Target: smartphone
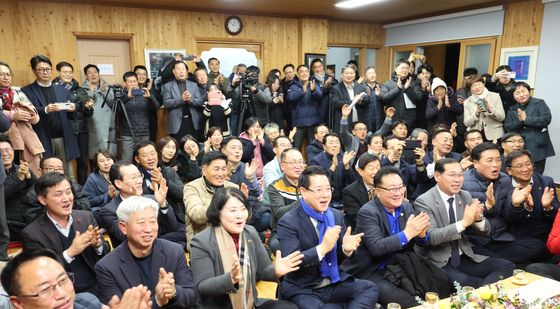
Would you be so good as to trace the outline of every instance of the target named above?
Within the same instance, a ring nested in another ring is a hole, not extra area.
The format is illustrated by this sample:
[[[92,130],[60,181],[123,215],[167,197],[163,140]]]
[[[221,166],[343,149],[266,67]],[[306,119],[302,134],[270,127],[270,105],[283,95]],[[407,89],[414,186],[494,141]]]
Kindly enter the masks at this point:
[[[135,96],[143,96],[145,93],[146,92],[142,89],[141,89],[136,88],[132,89],[132,95]]]
[[[60,110],[67,110],[74,106],[74,103],[66,102],[64,103],[54,103],[59,109]]]
[[[182,59],[184,60],[191,61],[195,59],[195,56],[193,55],[187,55]]]
[[[421,145],[422,141],[420,140],[405,140],[405,143],[404,150],[413,150],[416,148],[421,148]]]
[[[483,110],[485,112],[486,112],[486,108],[484,104],[484,101],[482,99],[478,99],[476,102],[476,104],[480,106]]]
[[[506,77],[511,79],[515,79],[516,77],[516,72],[514,71],[509,71],[508,73],[507,71]]]

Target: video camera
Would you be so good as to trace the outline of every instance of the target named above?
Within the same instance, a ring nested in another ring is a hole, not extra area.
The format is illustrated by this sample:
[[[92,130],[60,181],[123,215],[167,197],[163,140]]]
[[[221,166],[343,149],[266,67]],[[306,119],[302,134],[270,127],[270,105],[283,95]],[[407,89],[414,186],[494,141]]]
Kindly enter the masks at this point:
[[[254,66],[249,66],[246,71],[246,72],[240,74],[240,79],[242,83],[245,87],[253,87],[257,85],[259,80],[260,69],[258,67]]]
[[[115,100],[122,99],[123,95],[123,87],[119,84],[115,84],[108,86],[113,90],[114,98]]]

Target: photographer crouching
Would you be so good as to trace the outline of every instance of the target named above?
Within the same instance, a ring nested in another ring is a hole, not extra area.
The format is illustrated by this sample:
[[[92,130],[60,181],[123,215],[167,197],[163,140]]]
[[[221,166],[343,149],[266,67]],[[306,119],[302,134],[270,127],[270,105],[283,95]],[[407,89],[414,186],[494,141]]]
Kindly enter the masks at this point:
[[[125,160],[131,160],[134,149],[139,143],[149,141],[150,134],[150,130],[148,125],[150,116],[150,104],[154,110],[159,108],[160,104],[152,96],[148,88],[144,88],[140,89],[138,85],[138,79],[135,73],[130,71],[123,74],[123,80],[126,87],[123,89],[114,85],[115,101],[106,103],[115,110],[114,104],[117,104],[116,108],[117,112],[115,117],[122,147],[121,158]]]

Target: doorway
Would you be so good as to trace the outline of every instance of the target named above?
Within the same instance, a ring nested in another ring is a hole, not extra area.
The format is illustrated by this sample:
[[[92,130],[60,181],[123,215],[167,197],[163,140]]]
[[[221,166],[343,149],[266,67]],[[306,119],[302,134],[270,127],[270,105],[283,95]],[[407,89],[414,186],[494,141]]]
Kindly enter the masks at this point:
[[[94,64],[99,67],[101,77],[110,84],[121,84],[123,74],[132,69],[131,64],[130,43],[130,39],[111,39],[78,37],[77,39],[79,74],[81,81],[85,81],[85,75],[82,68],[89,64]]]

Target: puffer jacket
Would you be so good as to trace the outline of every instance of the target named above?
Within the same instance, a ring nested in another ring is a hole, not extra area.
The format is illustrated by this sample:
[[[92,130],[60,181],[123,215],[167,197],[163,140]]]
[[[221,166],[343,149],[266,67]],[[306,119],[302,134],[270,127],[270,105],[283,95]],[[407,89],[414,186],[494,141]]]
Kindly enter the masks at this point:
[[[320,107],[322,96],[322,89],[318,84],[313,92],[310,88],[304,94],[303,89],[303,84],[300,80],[295,80],[287,91],[286,98],[292,109],[291,113],[292,117],[292,125],[295,127],[303,127],[316,126],[321,122]]]
[[[122,100],[130,121],[130,128],[125,118],[124,113],[120,112],[119,115],[121,134],[125,136],[132,136],[132,132],[131,127],[133,130],[134,136],[147,136],[150,134],[149,125],[149,121],[151,110],[150,105],[157,109],[159,107],[159,103],[157,100],[153,100],[152,97],[137,96],[127,97],[128,90],[124,88]],[[107,102],[112,108],[113,102]]]

